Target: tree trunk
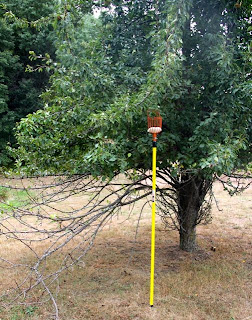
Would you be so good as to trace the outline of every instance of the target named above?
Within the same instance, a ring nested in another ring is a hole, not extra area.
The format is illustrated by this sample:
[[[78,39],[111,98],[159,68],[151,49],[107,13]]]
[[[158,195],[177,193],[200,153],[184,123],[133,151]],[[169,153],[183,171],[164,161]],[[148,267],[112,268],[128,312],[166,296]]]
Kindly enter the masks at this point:
[[[196,241],[196,226],[192,223],[188,223],[186,226],[184,222],[183,226],[180,226],[179,235],[180,233],[180,248],[185,251],[192,252],[197,248]]]
[[[180,230],[179,229],[180,237],[180,249],[191,252],[196,250],[197,246],[196,241],[196,226],[199,220],[200,210],[208,189],[205,180],[201,178],[197,177],[191,177],[187,175],[182,177],[182,181],[179,186],[177,190],[178,202],[178,214]]]

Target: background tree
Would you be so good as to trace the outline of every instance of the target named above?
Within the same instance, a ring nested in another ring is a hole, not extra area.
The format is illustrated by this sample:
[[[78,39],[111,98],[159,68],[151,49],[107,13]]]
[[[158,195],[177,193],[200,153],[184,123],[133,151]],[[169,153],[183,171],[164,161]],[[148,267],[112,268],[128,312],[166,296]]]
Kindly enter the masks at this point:
[[[55,7],[56,1],[52,1],[44,0],[37,3],[29,0],[23,1],[21,6],[19,1],[13,0],[7,0],[2,8],[0,13],[1,27],[1,81],[3,90],[1,94],[2,106],[1,110],[0,127],[1,136],[0,145],[0,166],[5,166],[9,164],[13,161],[8,154],[6,150],[7,143],[14,144],[14,137],[13,130],[17,122],[28,114],[42,108],[43,104],[39,97],[41,93],[45,88],[48,83],[49,78],[49,74],[42,69],[41,72],[31,73],[26,72],[27,65],[35,65],[29,59],[29,51],[35,51],[39,54],[49,53],[54,57],[55,48],[53,44],[55,38],[55,34],[51,23],[36,28],[27,22],[40,19],[47,16],[52,13]],[[19,21],[12,18],[15,16],[19,17]],[[6,11],[10,14],[6,16]]]

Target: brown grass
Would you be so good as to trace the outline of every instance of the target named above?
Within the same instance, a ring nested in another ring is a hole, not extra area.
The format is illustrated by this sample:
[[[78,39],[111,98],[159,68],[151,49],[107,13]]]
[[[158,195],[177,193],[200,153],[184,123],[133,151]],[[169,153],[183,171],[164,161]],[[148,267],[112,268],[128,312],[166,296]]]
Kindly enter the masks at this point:
[[[150,223],[150,211],[147,207],[141,221],[136,241],[134,241],[140,203],[134,210],[134,215],[122,224],[127,214],[114,221],[99,234],[93,248],[87,255],[83,265],[77,266],[72,270],[62,275],[60,282],[60,289],[58,301],[62,320],[78,320],[82,319],[101,320],[128,320],[132,319],[147,320],[223,320],[252,320],[252,245],[251,189],[238,196],[231,197],[222,190],[220,185],[216,182],[215,187],[216,198],[221,211],[214,206],[213,211],[213,222],[207,226],[198,226],[198,242],[200,249],[195,253],[187,253],[178,249],[178,234],[174,231],[165,232],[161,223],[157,218],[156,245],[155,300],[154,309],[149,306]],[[29,310],[16,307],[0,311],[0,320],[6,319],[15,320],[23,319],[44,320],[51,319],[52,306],[48,303],[31,312],[29,317]],[[21,272],[14,271],[8,272],[0,269],[0,290],[14,284],[14,279],[22,277]],[[1,244],[1,250],[5,250],[10,255],[16,255],[18,259],[26,253],[22,247],[14,246],[10,242]],[[216,247],[216,251],[211,251],[212,246]]]

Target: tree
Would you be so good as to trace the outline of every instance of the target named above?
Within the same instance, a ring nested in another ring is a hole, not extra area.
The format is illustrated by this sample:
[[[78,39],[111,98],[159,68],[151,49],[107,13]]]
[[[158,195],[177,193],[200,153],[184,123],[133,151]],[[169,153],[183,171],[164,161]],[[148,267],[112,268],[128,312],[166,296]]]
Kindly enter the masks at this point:
[[[1,49],[2,60],[1,67],[1,81],[4,91],[1,95],[2,100],[5,106],[1,110],[0,128],[1,134],[0,148],[1,152],[0,161],[0,166],[8,166],[13,160],[7,152],[6,147],[7,143],[14,145],[15,141],[13,131],[16,124],[21,118],[32,112],[42,108],[43,103],[39,96],[48,83],[49,77],[49,73],[43,71],[40,73],[32,73],[26,72],[27,64],[34,65],[29,59],[29,51],[33,50],[42,55],[49,53],[53,58],[55,49],[53,44],[55,36],[53,29],[52,24],[44,25],[40,28],[29,25],[28,21],[40,19],[47,16],[52,13],[55,3],[51,1],[45,0],[38,3],[29,0],[23,1],[21,7],[19,1],[13,0],[7,0],[2,8],[0,14],[1,26],[1,38],[2,42]],[[15,20],[15,16],[19,16],[19,20]]]
[[[129,172],[136,169],[139,174],[138,178],[151,168],[150,143],[146,133],[145,113],[148,108],[158,108],[165,119],[168,130],[163,133],[159,143],[159,176],[167,181],[169,189],[159,189],[160,207],[166,222],[170,216],[180,233],[180,248],[190,251],[196,249],[196,224],[209,221],[209,212],[210,206],[206,198],[211,189],[214,179],[225,173],[229,175],[239,168],[244,169],[250,160],[248,155],[251,114],[249,71],[250,66],[249,53],[243,39],[247,31],[248,13],[243,7],[237,9],[231,1],[214,2],[210,1],[178,2],[168,1],[163,8],[166,18],[158,8],[151,28],[143,23],[141,33],[138,26],[112,40],[109,34],[111,28],[116,33],[124,26],[132,12],[136,12],[139,5],[138,1],[127,2],[114,2],[113,13],[106,12],[102,26],[100,21],[86,16],[77,23],[77,28],[73,29],[74,21],[68,20],[61,32],[67,42],[61,46],[58,53],[62,64],[52,80],[52,87],[43,95],[48,107],[23,120],[18,127],[17,136],[19,147],[16,152],[18,159],[16,163],[30,174],[45,173],[79,174],[87,173],[95,177],[111,178],[120,172]],[[134,45],[136,50],[148,47],[150,54],[146,57],[141,65],[136,57],[131,67],[138,69],[134,83],[140,78],[139,87],[131,85],[129,81],[117,81],[121,78],[127,79],[130,73],[129,62],[134,51]],[[145,1],[146,11],[146,16],[155,6],[155,2]],[[80,32],[82,28],[87,31]]]
[[[9,96],[8,91],[8,87],[12,84],[15,73],[20,69],[20,65],[18,61],[18,57],[12,53],[14,46],[14,41],[13,30],[7,24],[2,18],[0,21],[1,44],[0,61],[0,114],[1,112],[0,125],[1,131],[0,146],[1,152],[4,148],[8,139],[7,137],[9,133],[13,128],[15,126],[12,124],[14,116],[13,112],[8,112],[8,102]],[[1,154],[1,161],[6,163],[7,157],[5,153]]]

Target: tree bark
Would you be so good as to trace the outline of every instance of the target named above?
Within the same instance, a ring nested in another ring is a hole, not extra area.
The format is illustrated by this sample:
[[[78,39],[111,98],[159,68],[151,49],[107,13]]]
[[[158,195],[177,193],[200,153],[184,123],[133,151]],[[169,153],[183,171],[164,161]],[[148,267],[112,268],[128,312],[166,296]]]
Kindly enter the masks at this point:
[[[197,247],[196,240],[196,226],[192,223],[186,223],[188,224],[183,223],[183,227],[181,224],[179,232],[180,236],[180,249],[184,250],[185,251],[191,252],[195,251]]]
[[[198,222],[199,218],[200,210],[205,197],[208,190],[206,182],[203,178],[197,177],[191,177],[187,175],[182,177],[182,181],[179,186],[177,190],[178,202],[178,214],[179,222],[180,230],[179,228],[180,240],[180,249],[191,252],[196,250],[197,246],[196,241],[196,226]]]

